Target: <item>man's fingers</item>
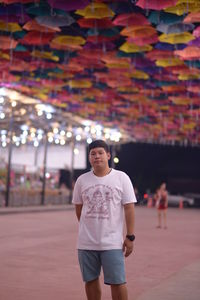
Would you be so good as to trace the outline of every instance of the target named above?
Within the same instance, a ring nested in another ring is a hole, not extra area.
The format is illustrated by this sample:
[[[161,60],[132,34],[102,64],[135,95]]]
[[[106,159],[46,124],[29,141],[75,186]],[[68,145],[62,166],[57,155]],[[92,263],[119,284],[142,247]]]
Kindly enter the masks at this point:
[[[125,255],[126,258],[128,256],[132,253],[133,249],[133,248],[126,248]]]

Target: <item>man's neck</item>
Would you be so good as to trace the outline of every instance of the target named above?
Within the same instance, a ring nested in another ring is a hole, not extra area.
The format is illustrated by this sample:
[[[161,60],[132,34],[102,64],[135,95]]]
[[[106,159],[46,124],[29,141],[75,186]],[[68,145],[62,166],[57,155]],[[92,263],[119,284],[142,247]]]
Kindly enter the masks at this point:
[[[95,175],[99,177],[102,177],[108,175],[111,171],[112,169],[108,167],[109,168],[103,169],[97,169],[99,168],[93,169],[94,176]]]

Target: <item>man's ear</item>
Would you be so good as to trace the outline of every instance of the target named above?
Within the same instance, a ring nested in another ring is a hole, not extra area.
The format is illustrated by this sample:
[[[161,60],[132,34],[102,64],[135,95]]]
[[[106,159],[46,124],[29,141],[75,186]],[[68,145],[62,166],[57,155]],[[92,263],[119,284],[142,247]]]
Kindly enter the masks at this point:
[[[111,153],[109,151],[107,154],[108,159],[109,161],[111,157]]]

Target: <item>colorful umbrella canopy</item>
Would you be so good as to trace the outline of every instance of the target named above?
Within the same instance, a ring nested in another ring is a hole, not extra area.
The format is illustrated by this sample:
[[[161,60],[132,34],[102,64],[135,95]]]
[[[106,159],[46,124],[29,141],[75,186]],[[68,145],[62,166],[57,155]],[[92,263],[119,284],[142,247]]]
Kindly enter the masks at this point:
[[[31,97],[42,103],[49,104],[63,114],[63,118],[55,121],[62,123],[67,112],[73,115],[72,119],[78,118],[81,122],[90,121],[96,122],[105,127],[117,128],[124,134],[126,141],[166,143],[177,143],[191,145],[200,145],[200,8],[200,0],[184,0],[141,0],[137,1],[123,0],[114,1],[110,0],[71,0],[67,1],[61,0],[17,0],[1,0],[0,5],[0,88],[7,88],[11,91],[19,92],[22,96]],[[0,103],[0,115],[3,116],[4,104]],[[2,121],[0,117],[0,128],[3,129]]]

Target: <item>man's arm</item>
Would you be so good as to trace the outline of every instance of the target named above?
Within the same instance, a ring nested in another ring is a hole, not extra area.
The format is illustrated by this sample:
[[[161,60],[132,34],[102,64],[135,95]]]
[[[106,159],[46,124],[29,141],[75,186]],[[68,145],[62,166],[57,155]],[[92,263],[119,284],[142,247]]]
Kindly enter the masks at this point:
[[[75,207],[76,215],[79,222],[80,220],[82,208],[83,205],[81,204],[76,204]]]
[[[124,204],[124,209],[126,225],[127,235],[133,235],[134,233],[135,214],[134,213],[134,203]],[[130,255],[132,253],[133,249],[133,241],[128,240],[130,239],[125,238],[123,246],[123,250],[125,251],[125,255],[126,257]]]

